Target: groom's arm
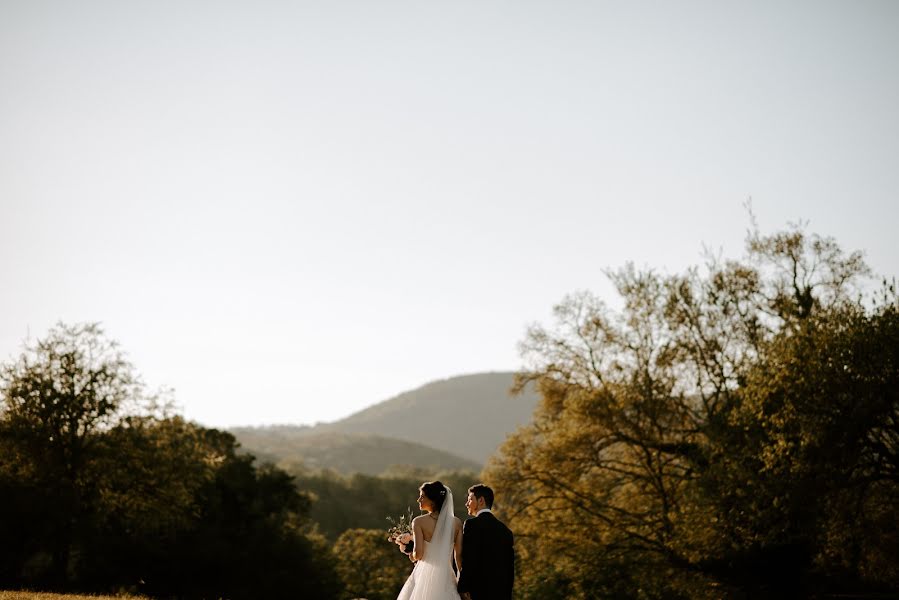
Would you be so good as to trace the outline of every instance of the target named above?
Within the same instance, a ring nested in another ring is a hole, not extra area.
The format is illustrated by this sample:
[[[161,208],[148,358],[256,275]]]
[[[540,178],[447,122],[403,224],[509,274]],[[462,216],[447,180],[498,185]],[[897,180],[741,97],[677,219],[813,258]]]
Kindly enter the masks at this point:
[[[474,585],[481,565],[482,557],[481,537],[473,519],[465,522],[463,526],[462,557],[462,565],[458,585],[458,590],[460,594],[469,593]]]
[[[509,542],[508,551],[509,571],[508,575],[509,579],[509,587],[510,591],[514,586],[515,572],[515,560],[514,541],[514,537],[510,530],[508,538]]]

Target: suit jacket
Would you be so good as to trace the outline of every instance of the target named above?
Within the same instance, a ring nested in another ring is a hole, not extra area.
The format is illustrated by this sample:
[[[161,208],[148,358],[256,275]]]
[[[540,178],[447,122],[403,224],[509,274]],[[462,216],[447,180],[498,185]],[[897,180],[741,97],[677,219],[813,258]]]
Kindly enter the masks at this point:
[[[472,600],[511,600],[514,575],[514,553],[512,532],[491,513],[483,513],[478,516],[467,520],[463,527],[462,565],[458,585],[459,594],[466,592],[471,594]]]

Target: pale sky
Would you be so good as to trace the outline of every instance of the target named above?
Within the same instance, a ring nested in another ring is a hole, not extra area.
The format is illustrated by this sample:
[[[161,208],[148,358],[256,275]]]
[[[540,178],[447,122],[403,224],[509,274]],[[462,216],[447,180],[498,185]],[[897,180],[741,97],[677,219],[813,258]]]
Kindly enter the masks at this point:
[[[805,218],[812,232],[833,236],[847,249],[863,249],[875,273],[899,275],[899,1],[643,2],[507,1],[77,1],[0,0],[0,361],[16,357],[26,336],[42,337],[55,322],[101,321],[110,337],[119,341],[150,388],[170,385],[185,416],[210,426],[326,422],[430,381],[458,374],[519,367],[518,345],[529,323],[549,320],[552,306],[568,293],[587,288],[614,300],[602,270],[628,261],[674,273],[700,261],[703,244],[739,257],[748,221],[742,205],[749,196],[765,232]]]

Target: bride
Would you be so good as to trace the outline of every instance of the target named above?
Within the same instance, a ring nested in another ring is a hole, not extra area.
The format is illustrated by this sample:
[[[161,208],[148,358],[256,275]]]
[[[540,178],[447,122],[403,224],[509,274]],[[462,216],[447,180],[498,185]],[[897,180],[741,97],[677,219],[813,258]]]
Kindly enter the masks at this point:
[[[437,482],[425,482],[419,489],[420,493],[418,500],[420,509],[427,513],[412,520],[413,549],[409,557],[416,563],[412,573],[401,590],[397,600],[460,600],[456,587],[457,584],[452,565],[453,557],[458,571],[461,566],[462,534],[462,522],[454,516],[452,491],[438,480]]]

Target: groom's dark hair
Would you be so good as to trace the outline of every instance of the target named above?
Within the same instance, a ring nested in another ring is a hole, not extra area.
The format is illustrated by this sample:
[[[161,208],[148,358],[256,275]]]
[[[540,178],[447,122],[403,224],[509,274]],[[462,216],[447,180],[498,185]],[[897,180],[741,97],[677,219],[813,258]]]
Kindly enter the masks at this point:
[[[484,484],[475,484],[467,490],[477,498],[483,498],[488,509],[492,508],[494,500],[494,492],[490,487]]]

